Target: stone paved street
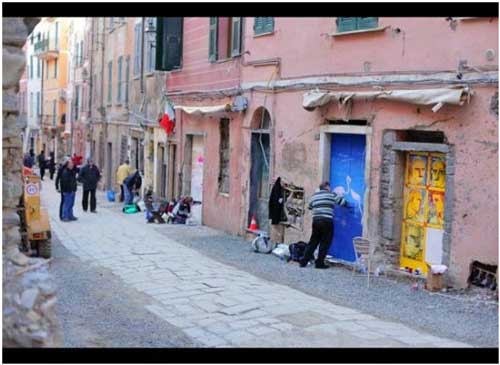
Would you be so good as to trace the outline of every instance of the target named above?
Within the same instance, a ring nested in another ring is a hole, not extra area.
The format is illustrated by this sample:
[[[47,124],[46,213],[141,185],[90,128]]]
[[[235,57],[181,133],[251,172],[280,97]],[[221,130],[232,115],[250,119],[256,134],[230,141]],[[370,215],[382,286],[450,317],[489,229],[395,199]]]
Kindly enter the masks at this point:
[[[108,270],[118,277],[127,288],[133,289],[152,299],[145,306],[151,315],[176,327],[201,347],[433,347],[467,347],[471,345],[410,329],[402,324],[385,321],[350,308],[339,306],[289,287],[268,281],[210,258],[169,238],[167,229],[159,231],[145,224],[143,213],[128,215],[121,213],[121,204],[105,202],[103,193],[98,196],[98,214],[84,213],[81,208],[81,186],[78,191],[75,207],[76,222],[64,223],[58,220],[59,194],[54,190],[53,181],[44,182],[42,194],[43,203],[49,210],[53,232],[64,246],[86,266]]]

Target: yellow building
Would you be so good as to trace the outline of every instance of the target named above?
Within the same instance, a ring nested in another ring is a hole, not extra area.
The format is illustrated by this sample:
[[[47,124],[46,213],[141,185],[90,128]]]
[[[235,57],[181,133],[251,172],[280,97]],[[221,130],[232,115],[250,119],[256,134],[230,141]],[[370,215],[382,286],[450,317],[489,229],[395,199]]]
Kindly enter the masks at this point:
[[[37,29],[41,35],[35,44],[35,55],[42,61],[42,78],[41,82],[42,98],[42,131],[41,138],[47,149],[46,154],[51,151],[54,151],[57,159],[60,160],[64,155],[69,153],[68,147],[69,135],[65,134],[66,112],[66,89],[68,81],[68,32],[69,22],[68,18],[47,17],[42,19]]]

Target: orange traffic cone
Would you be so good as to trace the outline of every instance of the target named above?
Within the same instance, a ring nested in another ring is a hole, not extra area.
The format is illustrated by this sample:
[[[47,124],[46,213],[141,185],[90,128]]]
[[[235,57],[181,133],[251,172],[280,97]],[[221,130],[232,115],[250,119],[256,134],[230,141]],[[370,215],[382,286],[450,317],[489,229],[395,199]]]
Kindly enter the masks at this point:
[[[253,215],[251,221],[249,228],[249,230],[254,231],[258,230],[258,226],[256,220],[255,215]]]

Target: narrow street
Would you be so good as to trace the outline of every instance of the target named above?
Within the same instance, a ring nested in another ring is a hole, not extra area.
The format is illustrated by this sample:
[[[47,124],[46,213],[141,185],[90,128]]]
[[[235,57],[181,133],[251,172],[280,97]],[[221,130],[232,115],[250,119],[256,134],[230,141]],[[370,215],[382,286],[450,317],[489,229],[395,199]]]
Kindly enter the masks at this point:
[[[98,214],[83,213],[80,205],[81,187],[78,192],[75,207],[76,222],[64,223],[57,220],[59,197],[51,180],[44,182],[42,195],[44,204],[49,210],[54,238],[54,261],[51,266],[59,287],[58,311],[65,333],[65,346],[72,347],[100,346],[215,347],[409,347],[464,347],[468,344],[418,331],[398,323],[381,320],[374,316],[315,297],[289,287],[269,281],[223,263],[175,241],[169,237],[180,232],[173,226],[145,225],[143,214],[123,215],[120,204],[105,202],[103,193],[98,196]],[[193,227],[194,232],[206,227]]]

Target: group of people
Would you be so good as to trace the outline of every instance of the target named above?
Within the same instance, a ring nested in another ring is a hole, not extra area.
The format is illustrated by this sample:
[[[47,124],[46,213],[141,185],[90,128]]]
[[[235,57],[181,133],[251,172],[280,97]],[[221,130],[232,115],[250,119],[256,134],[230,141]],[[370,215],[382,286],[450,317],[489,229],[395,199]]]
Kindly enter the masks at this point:
[[[74,216],[73,211],[77,188],[77,182],[81,182],[83,187],[82,207],[84,212],[87,212],[89,208],[89,197],[90,199],[90,212],[97,213],[96,206],[96,193],[97,185],[101,177],[100,171],[91,158],[87,159],[87,163],[81,168],[77,167],[73,159],[68,156],[64,159],[57,173],[55,184],[57,191],[61,193],[61,200],[59,214],[61,221],[68,222],[77,220],[78,218]]]
[[[35,166],[36,162],[38,162],[38,166],[40,170],[40,176],[42,181],[45,175],[45,170],[48,169],[50,174],[50,179],[53,180],[54,175],[56,168],[56,164],[54,152],[50,152],[49,158],[45,158],[45,152],[42,150],[35,160],[35,155],[33,149],[30,149],[28,153],[24,156],[23,163],[24,166],[31,169]]]

